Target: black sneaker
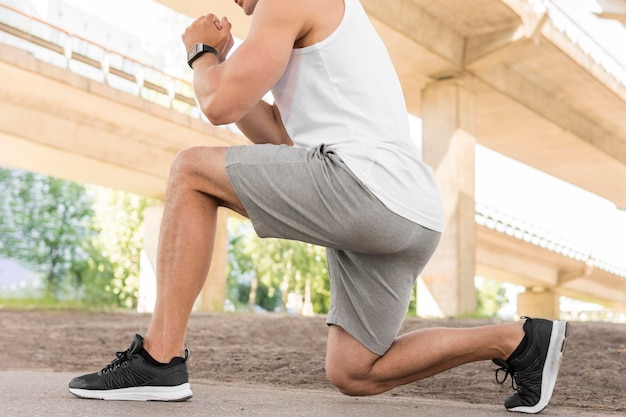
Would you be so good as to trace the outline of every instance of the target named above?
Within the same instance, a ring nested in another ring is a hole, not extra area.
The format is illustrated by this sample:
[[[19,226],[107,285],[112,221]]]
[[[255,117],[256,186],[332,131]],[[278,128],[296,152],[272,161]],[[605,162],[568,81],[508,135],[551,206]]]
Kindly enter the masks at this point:
[[[553,321],[541,319],[532,319],[527,317],[524,325],[525,339],[511,356],[505,361],[498,359],[493,359],[494,363],[500,366],[496,371],[496,379],[500,384],[504,383],[508,375],[511,375],[512,386],[517,392],[506,400],[504,404],[508,411],[528,413],[539,413],[547,406],[552,396],[568,334],[566,321]],[[505,372],[504,378],[500,379],[498,375],[501,370]]]
[[[193,397],[188,380],[188,373],[186,363],[189,357],[189,351],[185,349],[185,357],[176,357],[166,364],[160,366],[143,350],[143,338],[136,334],[128,350],[124,352],[116,352],[116,359],[99,372],[85,375],[73,379],[69,384],[69,391],[73,394],[84,398],[110,400],[159,401],[183,401]]]

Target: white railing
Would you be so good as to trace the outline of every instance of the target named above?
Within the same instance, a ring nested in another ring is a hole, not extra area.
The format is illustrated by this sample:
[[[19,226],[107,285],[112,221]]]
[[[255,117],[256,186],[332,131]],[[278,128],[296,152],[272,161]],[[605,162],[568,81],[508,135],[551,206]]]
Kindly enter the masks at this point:
[[[609,260],[604,259],[601,255],[595,254],[591,248],[585,247],[570,240],[561,237],[491,208],[477,202],[475,218],[476,224],[480,225],[525,242],[542,248],[620,277],[626,278],[626,268],[618,266]]]
[[[582,28],[562,9],[550,0],[528,0],[531,5],[536,8],[546,10],[552,23],[556,29],[562,33],[575,45],[614,78],[621,86],[626,86],[626,69],[624,65],[601,45],[594,37]]]
[[[97,43],[66,31],[40,19],[21,12],[6,5],[0,4],[0,43],[8,44],[30,52],[41,60],[67,69],[86,78],[105,83],[116,89],[139,96],[147,100],[194,117],[202,117],[196,102],[191,82],[178,78],[123,54],[109,49]]]

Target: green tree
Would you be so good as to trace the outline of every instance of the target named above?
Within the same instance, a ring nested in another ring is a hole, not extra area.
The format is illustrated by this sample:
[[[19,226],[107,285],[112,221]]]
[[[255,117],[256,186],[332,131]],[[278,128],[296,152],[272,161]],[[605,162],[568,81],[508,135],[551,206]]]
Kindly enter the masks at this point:
[[[90,223],[93,215],[92,202],[82,185],[77,184],[33,173],[18,171],[0,170],[0,193],[2,200],[0,207],[0,255],[20,260],[43,274],[47,296],[58,298],[64,295],[64,290],[80,286],[93,250],[92,242],[97,233]]]
[[[503,306],[508,303],[508,298],[506,295],[506,289],[499,283],[493,280],[485,279],[476,279],[477,283],[477,311],[480,316],[495,317]]]
[[[251,297],[253,302],[267,310],[272,311],[279,307],[285,312],[288,293],[304,296],[308,282],[314,313],[324,313],[328,311],[330,295],[325,249],[317,246],[300,242],[278,239],[260,239],[255,236],[249,222],[231,218],[229,222],[229,299],[238,306],[246,305]],[[252,288],[253,296],[249,297]]]
[[[139,277],[140,255],[143,244],[143,238],[142,229],[144,208],[156,204],[158,200],[133,194],[101,187],[90,187],[89,191],[94,200],[94,210],[93,223],[99,232],[94,242],[94,247],[98,249],[99,255],[108,261],[98,263],[98,254],[94,254],[92,267],[98,267],[99,273],[92,276],[94,282],[88,287],[96,291],[104,291],[105,296],[101,301],[130,308],[135,308],[137,304]],[[96,298],[97,294],[91,294],[92,298]]]
[[[38,174],[0,169],[0,255],[19,260],[43,274],[46,296],[54,299],[69,298],[82,300],[90,305],[135,307],[137,300],[140,252],[142,245],[141,226],[143,222],[143,209],[156,200],[105,188],[78,184]]]

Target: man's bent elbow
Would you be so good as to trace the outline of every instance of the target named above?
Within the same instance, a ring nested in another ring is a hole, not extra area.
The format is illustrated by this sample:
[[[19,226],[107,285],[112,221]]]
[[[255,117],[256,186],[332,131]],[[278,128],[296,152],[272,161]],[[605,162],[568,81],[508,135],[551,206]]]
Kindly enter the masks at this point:
[[[234,122],[234,120],[230,120],[229,115],[219,105],[211,104],[206,104],[201,107],[202,112],[211,124],[216,126],[228,124]]]
[[[214,97],[208,97],[210,98],[199,99],[199,104],[202,112],[211,124],[218,126],[233,123],[238,119],[237,114],[237,109],[233,107],[229,100],[221,100]]]

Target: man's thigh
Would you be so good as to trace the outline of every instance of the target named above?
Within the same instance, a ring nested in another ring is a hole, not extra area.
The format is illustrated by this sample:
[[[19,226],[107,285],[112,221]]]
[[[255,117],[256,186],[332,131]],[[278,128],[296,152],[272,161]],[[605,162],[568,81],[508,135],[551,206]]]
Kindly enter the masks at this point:
[[[257,233],[261,237],[292,239],[327,247],[366,253],[396,252],[398,244],[403,244],[396,234],[389,236],[388,221],[400,217],[387,209],[354,175],[332,149],[322,145],[312,150],[274,145],[252,145],[229,148],[226,160],[226,167],[230,181],[247,212]]]

